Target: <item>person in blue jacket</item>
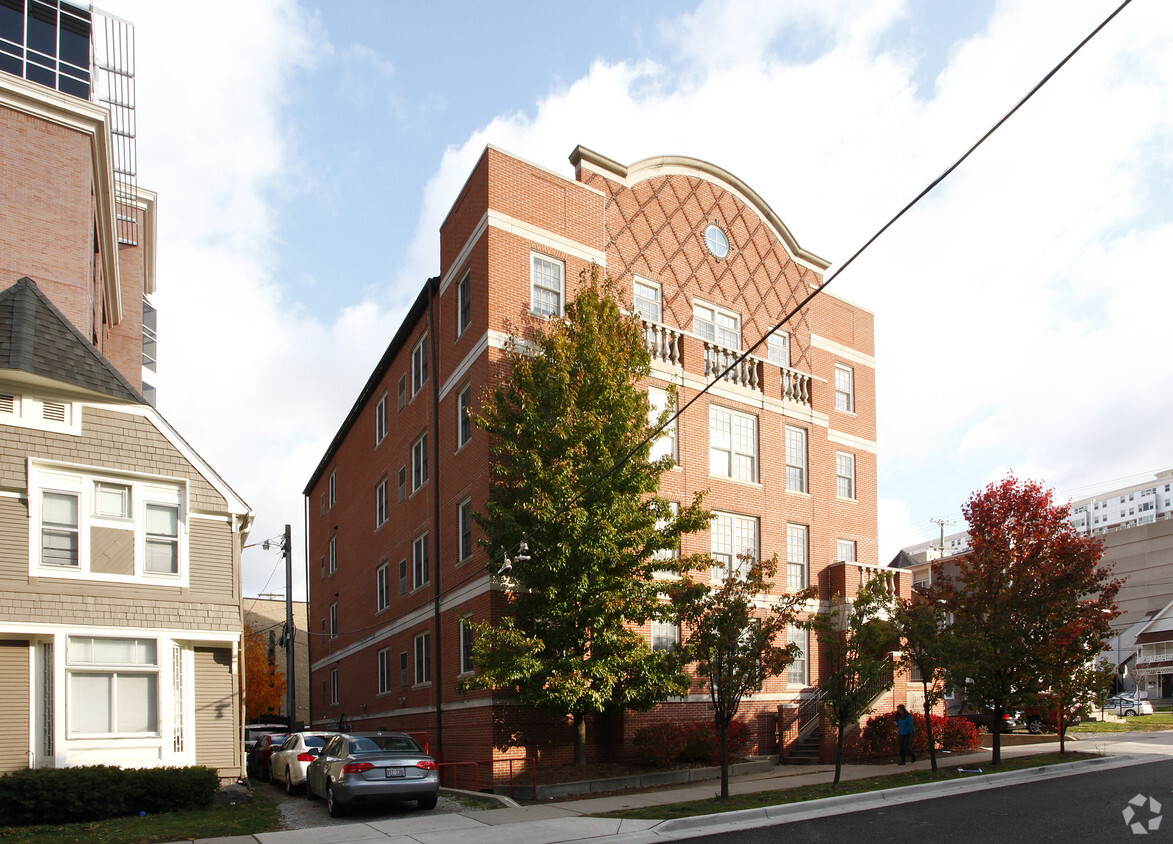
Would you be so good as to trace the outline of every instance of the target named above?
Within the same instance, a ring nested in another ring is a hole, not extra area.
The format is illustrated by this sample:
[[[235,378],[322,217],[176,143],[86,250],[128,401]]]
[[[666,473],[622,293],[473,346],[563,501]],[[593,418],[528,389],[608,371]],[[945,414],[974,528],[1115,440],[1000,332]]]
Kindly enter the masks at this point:
[[[904,765],[906,754],[915,764],[916,758],[912,750],[912,740],[915,733],[915,726],[913,716],[902,703],[897,707],[897,716],[898,736],[900,755],[900,765]]]

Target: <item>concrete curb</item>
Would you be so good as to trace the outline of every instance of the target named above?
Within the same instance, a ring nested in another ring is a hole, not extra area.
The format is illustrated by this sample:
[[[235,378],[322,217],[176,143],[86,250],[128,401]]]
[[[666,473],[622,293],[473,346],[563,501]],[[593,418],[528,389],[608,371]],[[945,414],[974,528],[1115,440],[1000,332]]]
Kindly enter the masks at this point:
[[[441,793],[485,803],[491,803],[503,808],[522,808],[519,803],[507,795],[446,787],[440,787]]]

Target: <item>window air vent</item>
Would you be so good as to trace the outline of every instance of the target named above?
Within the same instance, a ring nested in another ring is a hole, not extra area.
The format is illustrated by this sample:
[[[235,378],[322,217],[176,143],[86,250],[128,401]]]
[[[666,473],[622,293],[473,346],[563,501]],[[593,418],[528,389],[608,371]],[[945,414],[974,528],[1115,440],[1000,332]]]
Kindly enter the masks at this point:
[[[16,409],[16,401],[14,395],[0,393],[0,413],[7,414],[14,414]]]
[[[42,418],[46,421],[60,423],[67,423],[67,410],[66,405],[62,403],[45,401],[43,404]]]

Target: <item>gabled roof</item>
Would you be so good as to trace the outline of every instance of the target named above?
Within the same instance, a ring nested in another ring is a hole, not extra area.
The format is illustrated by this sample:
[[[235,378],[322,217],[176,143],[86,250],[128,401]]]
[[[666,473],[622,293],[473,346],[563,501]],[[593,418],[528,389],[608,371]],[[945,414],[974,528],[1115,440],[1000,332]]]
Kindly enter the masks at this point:
[[[0,293],[0,370],[16,370],[95,392],[120,400],[146,404],[145,399],[126,379],[76,328],[52,303],[31,279],[24,277]]]

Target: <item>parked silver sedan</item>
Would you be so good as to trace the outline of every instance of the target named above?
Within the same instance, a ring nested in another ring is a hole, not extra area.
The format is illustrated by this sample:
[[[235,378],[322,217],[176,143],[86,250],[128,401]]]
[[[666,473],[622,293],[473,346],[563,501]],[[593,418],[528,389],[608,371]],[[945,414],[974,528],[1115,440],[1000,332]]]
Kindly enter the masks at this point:
[[[397,732],[372,732],[335,735],[316,758],[307,766],[307,799],[324,798],[331,816],[340,817],[351,805],[380,801],[416,801],[421,809],[433,809],[437,804],[439,792],[438,764],[409,735]]]
[[[286,792],[291,794],[306,782],[306,773],[310,762],[317,757],[327,742],[335,734],[328,732],[298,732],[290,735],[278,750],[272,754],[270,765],[271,781],[284,783]]]
[[[1140,715],[1151,715],[1155,712],[1151,703],[1144,699],[1137,699],[1135,695],[1123,694],[1118,694],[1107,699],[1100,708],[1104,711],[1125,717]]]

